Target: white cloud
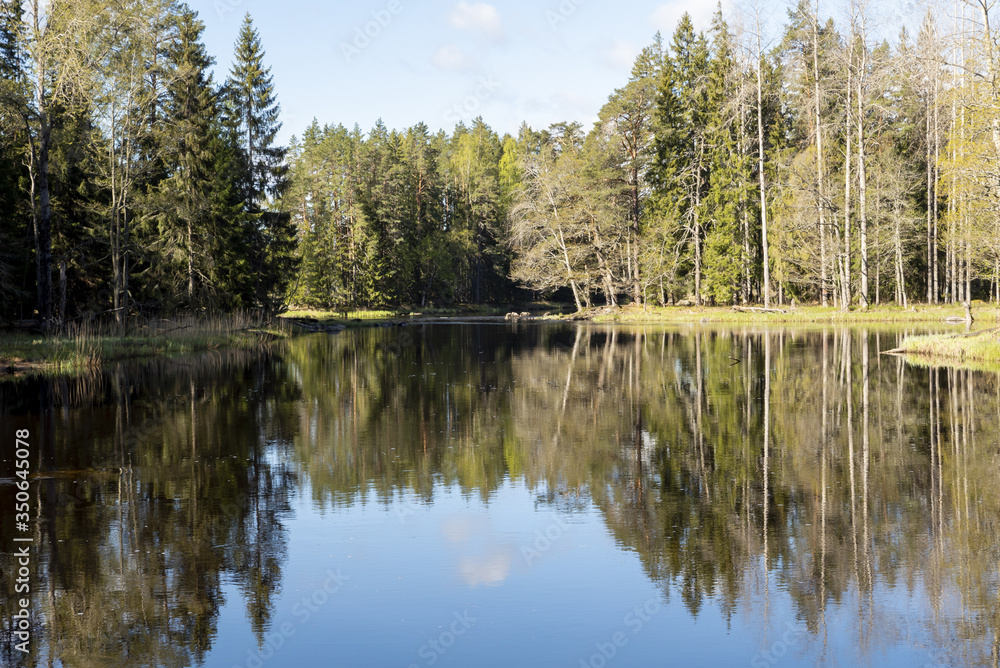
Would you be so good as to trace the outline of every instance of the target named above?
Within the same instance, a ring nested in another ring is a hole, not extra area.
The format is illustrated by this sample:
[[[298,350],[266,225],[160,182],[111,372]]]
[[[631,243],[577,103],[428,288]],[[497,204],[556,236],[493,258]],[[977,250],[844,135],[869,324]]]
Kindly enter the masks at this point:
[[[461,48],[455,45],[443,45],[437,49],[431,58],[431,62],[440,69],[453,72],[464,70],[470,68],[473,64],[473,59],[462,51]]]
[[[503,38],[504,34],[503,23],[499,12],[495,6],[480,2],[471,3],[461,0],[455,7],[450,17],[450,22],[454,27],[465,30],[476,30],[495,40]]]
[[[637,50],[632,44],[622,41],[617,41],[602,51],[602,60],[605,65],[613,69],[621,69],[630,71],[638,54]]]
[[[448,517],[441,522],[440,529],[447,541],[454,542],[466,542],[471,540],[473,536],[489,528],[489,519],[484,515],[473,515],[456,515]]]
[[[492,550],[489,554],[483,555],[461,557],[458,566],[458,576],[465,585],[475,588],[481,586],[495,586],[504,582],[509,574],[513,555],[512,547],[502,546]]]
[[[690,14],[696,31],[707,30],[716,7],[716,3],[705,1],[698,3],[691,3],[684,0],[676,0],[670,3],[659,6],[649,17],[650,24],[662,33],[665,40],[669,42],[670,37],[674,34],[678,24],[684,13]]]

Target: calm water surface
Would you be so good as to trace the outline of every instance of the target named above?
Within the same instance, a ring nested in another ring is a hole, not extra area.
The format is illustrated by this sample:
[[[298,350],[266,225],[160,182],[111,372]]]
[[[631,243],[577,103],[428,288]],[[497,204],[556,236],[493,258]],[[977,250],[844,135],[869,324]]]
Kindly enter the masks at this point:
[[[900,332],[479,324],[365,330],[301,338],[267,355],[233,352],[121,367],[96,376],[1,384],[3,445],[0,473],[0,664],[40,666],[346,666],[350,667],[501,666],[998,666],[1000,647],[1000,385],[997,374],[916,367],[878,354],[897,345]],[[14,433],[31,429],[33,472],[32,656],[24,661],[13,648]]]

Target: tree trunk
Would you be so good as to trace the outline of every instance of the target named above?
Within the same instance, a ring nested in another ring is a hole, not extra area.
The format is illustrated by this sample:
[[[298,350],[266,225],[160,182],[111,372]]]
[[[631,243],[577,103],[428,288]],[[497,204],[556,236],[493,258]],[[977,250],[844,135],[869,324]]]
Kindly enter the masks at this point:
[[[939,119],[938,91],[940,83],[937,76],[935,76],[934,103],[934,171],[935,179],[933,205],[933,291],[933,303],[938,303],[941,297],[940,284],[939,251],[939,203],[937,177],[937,167],[940,155]]]
[[[699,139],[698,158],[696,165],[694,203],[694,233],[695,255],[695,305],[702,306],[702,292],[701,288],[702,278],[702,234],[700,218],[700,200],[702,185],[701,169],[704,146],[703,139]]]
[[[579,292],[575,281],[573,277],[572,266],[570,261],[565,243],[564,236],[560,226],[558,232],[558,240],[563,254],[564,264],[573,294],[577,311],[581,311],[583,308],[580,298]]]
[[[60,276],[59,287],[60,297],[58,313],[58,322],[61,327],[65,325],[65,319],[67,299],[67,264],[65,259],[60,259]]]
[[[187,266],[188,282],[187,286],[188,302],[188,308],[193,307],[194,295],[194,280],[193,257],[193,234],[192,223],[189,216],[187,223]]]
[[[769,250],[766,192],[765,171],[765,152],[763,122],[763,110],[762,73],[761,29],[758,24],[757,31],[757,62],[756,67],[757,101],[758,157],[762,243],[763,284],[762,289],[765,309],[770,307],[770,283]]]
[[[743,253],[743,278],[742,301],[743,305],[747,305],[751,299],[751,260],[751,247],[749,225],[749,216],[745,207],[742,213],[743,219],[743,240],[744,244]]]
[[[35,99],[37,115],[38,147],[36,180],[38,192],[38,206],[35,229],[37,307],[40,324],[43,331],[50,332],[52,324],[52,220],[49,175],[49,159],[52,130],[45,87],[49,82],[45,49],[38,42],[44,39],[39,0],[32,0],[32,35],[35,42]]]
[[[997,306],[1000,306],[1000,258],[994,262],[993,267],[993,281],[997,287]]]
[[[852,124],[851,120],[852,112],[852,75],[851,64],[850,60],[847,67],[847,97],[845,127],[846,134],[845,157],[845,187],[844,210],[844,241],[843,264],[843,293],[842,309],[848,310],[852,299],[851,288],[850,230],[851,222],[851,187],[852,183],[851,170],[851,136]],[[853,42],[848,58],[853,61]]]
[[[818,34],[818,2],[813,24],[813,53],[816,133],[817,155],[816,161],[817,173],[817,206],[821,256],[821,303],[824,308],[828,306],[827,248],[827,236],[824,221],[823,154],[821,108],[819,81],[818,56],[819,45]]]
[[[897,289],[898,293],[897,302],[902,304],[905,309],[907,306],[907,300],[905,288],[905,281],[901,237],[900,212],[897,211],[895,223],[894,238],[896,257],[896,273]]]
[[[640,232],[640,218],[641,214],[639,184],[639,173],[637,165],[638,156],[633,151],[632,162],[633,166],[632,173],[632,192],[631,213],[632,219],[630,228],[631,244],[631,251],[630,256],[632,267],[633,289],[633,302],[637,305],[643,304],[643,297],[641,285],[640,258],[640,246],[639,242]]]
[[[867,192],[865,142],[864,129],[865,131],[863,92],[864,69],[866,65],[866,57],[863,52],[859,70],[859,74],[857,79],[858,131],[858,148],[859,188],[860,258],[861,277],[860,298],[862,307],[867,309],[869,305],[869,268],[868,245]]]
[[[932,198],[936,196],[934,188],[932,153],[931,108],[931,97],[929,89],[925,108],[926,120],[925,124],[926,156],[927,202],[927,248],[926,287],[927,303],[931,304],[934,300],[933,271],[933,251],[932,246],[933,242],[932,231],[933,223],[932,218],[934,208],[932,204]]]

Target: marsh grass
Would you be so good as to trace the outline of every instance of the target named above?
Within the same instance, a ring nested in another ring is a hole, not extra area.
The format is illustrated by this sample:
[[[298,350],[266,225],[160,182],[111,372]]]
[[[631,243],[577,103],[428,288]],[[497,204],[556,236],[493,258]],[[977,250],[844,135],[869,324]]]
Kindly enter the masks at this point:
[[[425,308],[414,311],[403,308],[392,310],[379,309],[340,311],[317,309],[298,309],[290,310],[281,317],[286,320],[303,319],[313,319],[326,324],[341,324],[347,327],[366,326],[377,323],[411,317],[432,317],[470,315],[504,315],[511,309],[502,307],[483,305],[468,305],[470,306]]]
[[[0,334],[0,372],[33,371],[67,371],[99,367],[106,362],[152,356],[177,354],[228,347],[255,348],[289,335],[289,327],[283,322],[263,323],[249,314],[237,313],[224,316],[190,316],[134,322],[125,331],[113,322],[71,324],[58,334],[44,336],[40,334],[14,333]]]
[[[906,338],[897,349],[889,352],[906,355],[927,365],[936,365],[943,362],[970,365],[980,368],[994,369],[1000,365],[1000,328],[990,328],[975,333],[929,336],[918,336]]]
[[[918,304],[905,309],[898,306],[875,306],[865,310],[857,308],[845,311],[836,308],[815,306],[778,307],[785,312],[740,312],[728,307],[640,307],[630,306],[614,310],[597,308],[591,310],[590,319],[596,322],[649,323],[687,323],[694,322],[717,323],[787,324],[824,323],[844,324],[941,323],[947,318],[964,318],[964,308],[959,305],[928,305]],[[1000,308],[979,303],[973,306],[975,316],[981,323],[1000,322]]]

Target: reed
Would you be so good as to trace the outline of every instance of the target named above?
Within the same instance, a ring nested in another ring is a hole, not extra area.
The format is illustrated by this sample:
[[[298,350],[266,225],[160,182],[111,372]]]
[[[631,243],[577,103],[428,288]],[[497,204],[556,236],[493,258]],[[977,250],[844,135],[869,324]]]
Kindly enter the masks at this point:
[[[865,310],[857,308],[846,311],[840,309],[815,306],[779,307],[770,312],[740,312],[728,307],[684,307],[678,306],[656,307],[626,307],[619,309],[592,309],[583,316],[597,322],[648,323],[687,323],[696,322],[711,323],[794,324],[817,323],[843,324],[942,323],[949,318],[964,318],[964,308],[960,305],[930,305],[918,304],[905,309],[898,306],[875,306]],[[1000,321],[1000,307],[976,304],[974,310],[977,320],[985,322]]]
[[[931,336],[918,336],[906,338],[898,348],[888,352],[892,354],[904,354],[931,364],[944,363],[979,364],[994,367],[1000,364],[1000,328],[992,328],[972,333]]]
[[[290,327],[280,319],[263,323],[254,315],[239,312],[234,314],[208,316],[192,315],[144,320],[132,320],[126,329],[113,322],[70,323],[61,332],[48,336],[20,333],[0,334],[0,372],[35,371],[61,371],[96,368],[107,362],[151,356],[178,354],[225,347],[244,348],[262,347],[275,340],[285,338],[290,334]]]

